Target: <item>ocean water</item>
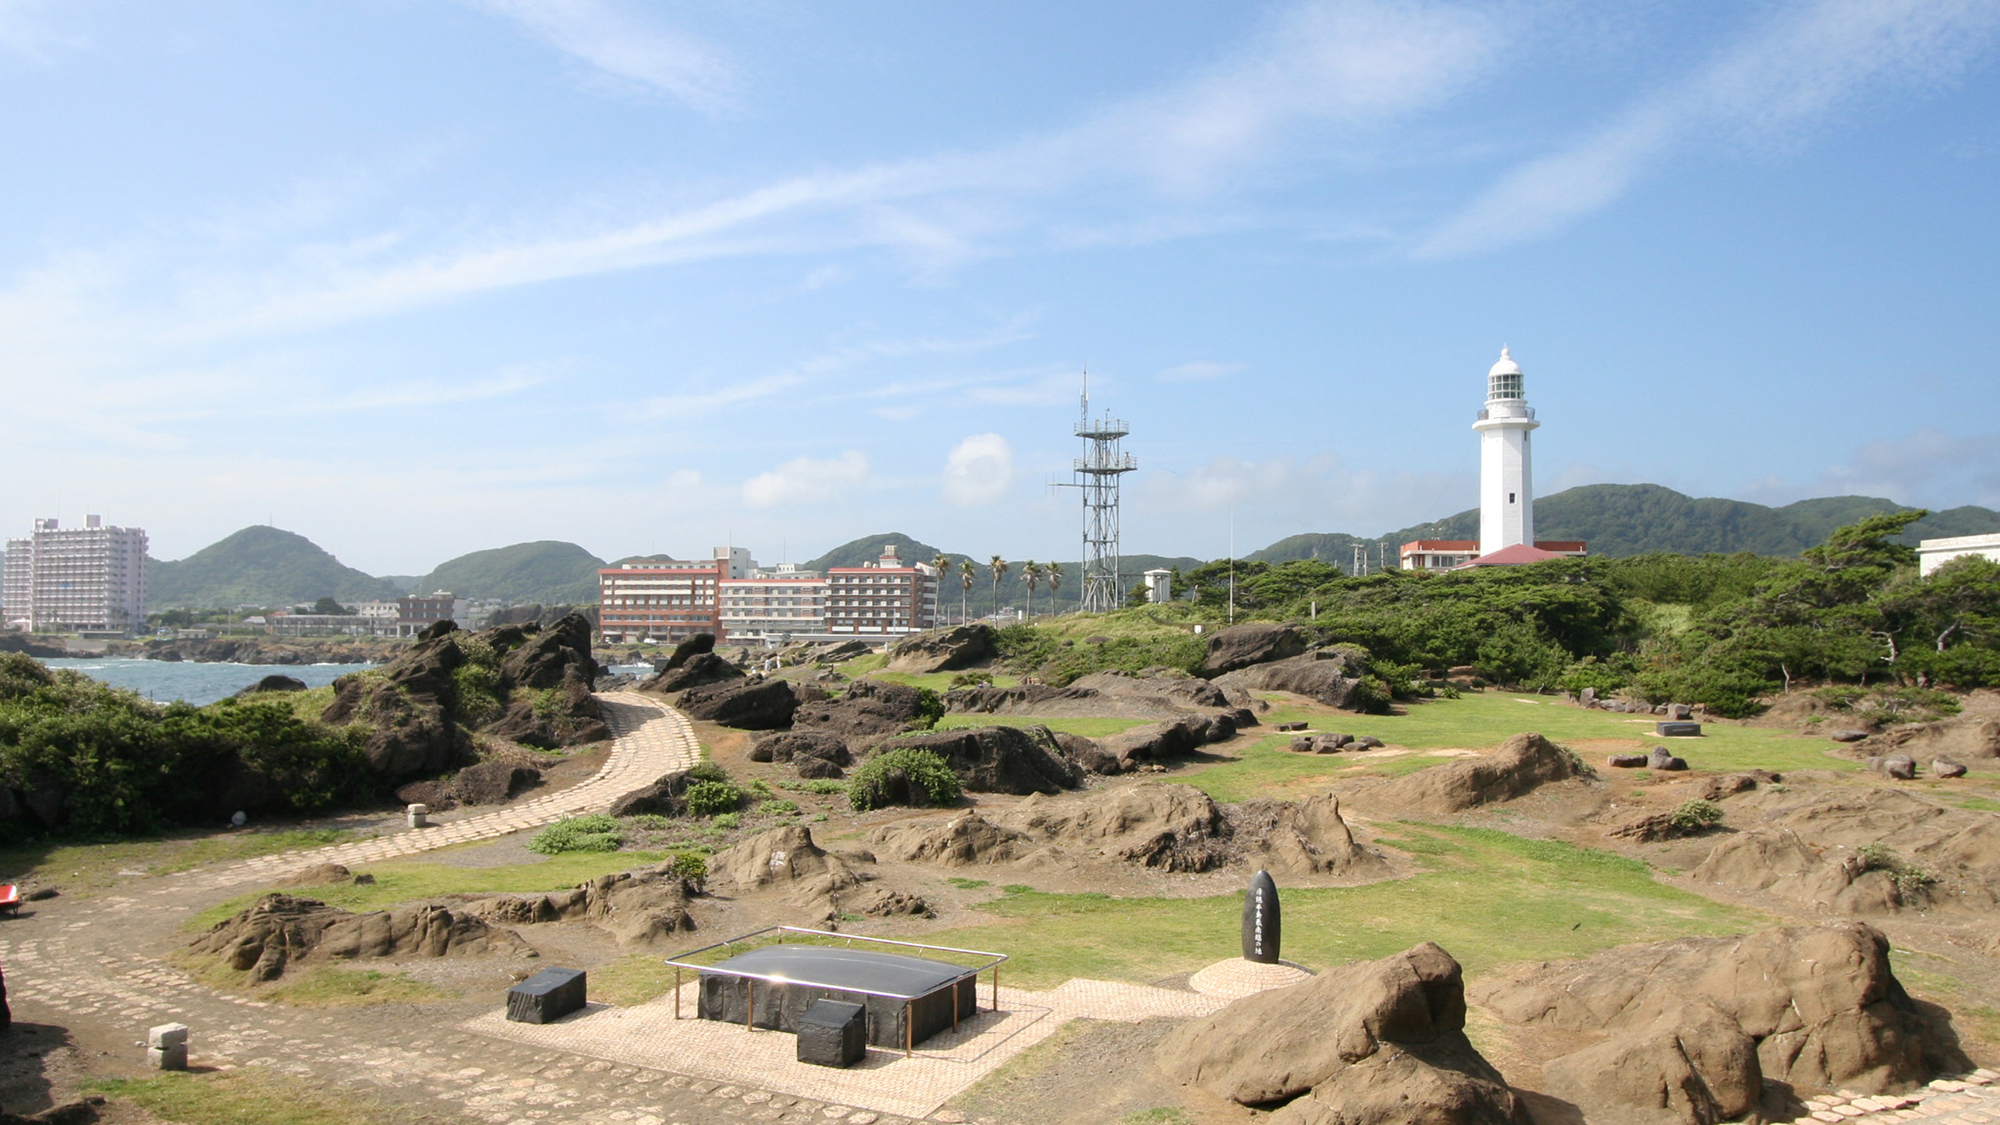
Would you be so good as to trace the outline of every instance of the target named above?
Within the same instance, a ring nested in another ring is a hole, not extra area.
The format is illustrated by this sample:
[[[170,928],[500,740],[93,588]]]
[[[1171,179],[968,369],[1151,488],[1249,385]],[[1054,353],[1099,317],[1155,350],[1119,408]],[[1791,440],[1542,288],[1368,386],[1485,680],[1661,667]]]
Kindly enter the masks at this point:
[[[374,664],[257,665],[230,663],[169,662],[129,658],[75,657],[46,659],[41,662],[53,668],[70,668],[115,687],[126,688],[162,703],[181,699],[198,706],[230,696],[273,673],[295,677],[311,687],[325,686],[341,675],[372,668]]]

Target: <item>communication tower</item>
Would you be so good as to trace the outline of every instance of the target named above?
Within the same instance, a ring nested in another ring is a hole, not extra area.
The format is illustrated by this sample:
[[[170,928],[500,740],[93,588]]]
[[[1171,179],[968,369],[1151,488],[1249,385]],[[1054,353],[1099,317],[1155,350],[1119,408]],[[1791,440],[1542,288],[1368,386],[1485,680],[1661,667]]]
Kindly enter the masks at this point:
[[[1079,585],[1082,611],[1107,612],[1124,604],[1120,568],[1120,476],[1136,470],[1136,458],[1119,448],[1121,439],[1130,433],[1128,422],[1105,415],[1093,420],[1090,415],[1086,375],[1079,418],[1073,433],[1085,442],[1085,455],[1073,461],[1073,482],[1066,486],[1080,489],[1083,502],[1083,572]]]

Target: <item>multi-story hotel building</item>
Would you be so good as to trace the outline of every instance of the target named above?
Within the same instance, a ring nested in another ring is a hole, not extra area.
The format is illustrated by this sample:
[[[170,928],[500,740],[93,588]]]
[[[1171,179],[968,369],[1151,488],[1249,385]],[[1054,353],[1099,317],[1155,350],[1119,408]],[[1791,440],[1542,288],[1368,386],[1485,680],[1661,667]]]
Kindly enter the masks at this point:
[[[31,537],[7,541],[4,574],[0,579],[0,613],[9,626],[37,632],[128,636],[145,622],[147,533],[142,529],[105,526],[98,515],[87,515],[84,528],[61,529],[56,519],[36,519]]]
[[[718,640],[726,639],[731,644],[775,644],[823,632],[827,579],[816,572],[798,571],[788,563],[769,570],[753,570],[749,577],[723,579],[719,584],[720,607]]]
[[[885,545],[882,556],[874,563],[852,568],[833,568],[828,571],[824,615],[825,631],[830,634],[895,635],[928,630],[937,624],[938,574],[926,564],[904,564],[893,545]]]
[[[632,643],[650,640],[675,644],[703,631],[724,638],[720,610],[720,584],[726,579],[747,577],[754,564],[746,549],[718,547],[709,561],[654,561],[632,562],[600,570],[599,632],[607,643]]]

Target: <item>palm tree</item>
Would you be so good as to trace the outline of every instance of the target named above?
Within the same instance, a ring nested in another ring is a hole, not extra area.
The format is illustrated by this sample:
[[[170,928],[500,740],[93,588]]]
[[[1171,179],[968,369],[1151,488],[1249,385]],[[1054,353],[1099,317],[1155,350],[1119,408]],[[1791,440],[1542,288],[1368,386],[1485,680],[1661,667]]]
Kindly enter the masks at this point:
[[[999,586],[1004,575],[1011,567],[1000,555],[996,554],[991,557],[989,564],[989,570],[993,581],[994,593],[995,614],[997,615],[999,608]]]
[[[1022,575],[1027,589],[1027,605],[1026,616],[1032,619],[1032,602],[1033,594],[1043,574],[1042,565],[1030,560],[1023,563],[1022,568]]]
[[[1063,574],[1062,566],[1056,562],[1051,562],[1044,565],[1044,576],[1050,588],[1051,614],[1058,613],[1057,602],[1057,594]]]
[[[941,599],[942,593],[942,582],[951,569],[951,562],[944,553],[940,551],[930,561],[929,565],[936,573],[937,591]]]
[[[959,569],[962,589],[961,604],[961,626],[967,621],[967,598],[974,583],[977,569],[968,557],[959,564]]]

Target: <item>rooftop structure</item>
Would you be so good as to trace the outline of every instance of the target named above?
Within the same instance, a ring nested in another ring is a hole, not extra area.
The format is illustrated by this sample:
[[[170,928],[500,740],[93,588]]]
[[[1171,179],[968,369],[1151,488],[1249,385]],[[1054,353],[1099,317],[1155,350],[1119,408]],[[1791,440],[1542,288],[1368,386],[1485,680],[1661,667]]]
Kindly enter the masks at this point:
[[[2000,534],[1979,535],[1921,540],[1917,549],[1921,576],[1928,576],[1953,559],[1968,555],[1975,555],[2000,563]]]

